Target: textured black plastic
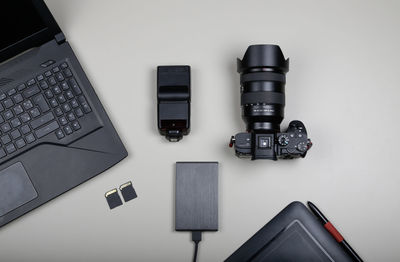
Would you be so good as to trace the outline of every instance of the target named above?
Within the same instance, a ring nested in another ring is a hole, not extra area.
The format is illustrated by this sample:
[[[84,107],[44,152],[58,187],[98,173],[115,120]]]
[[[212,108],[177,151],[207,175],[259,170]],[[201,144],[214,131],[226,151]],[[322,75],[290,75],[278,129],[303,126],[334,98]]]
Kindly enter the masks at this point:
[[[285,75],[277,73],[269,72],[255,72],[257,73],[243,74],[240,77],[240,83],[242,84],[248,82],[267,81],[273,81],[282,82],[286,82],[286,78]]]
[[[278,104],[285,105],[285,97],[282,93],[274,92],[254,92],[250,93],[244,93],[241,97],[241,106],[248,104],[266,103],[267,104]]]
[[[302,261],[331,261],[350,262],[352,260],[342,248],[328,232],[314,215],[300,202],[293,202],[284,209],[245,243],[226,260],[226,262],[246,262],[285,261],[289,262]]]
[[[175,218],[175,229],[178,231],[218,231],[218,162],[176,162],[176,195]]]

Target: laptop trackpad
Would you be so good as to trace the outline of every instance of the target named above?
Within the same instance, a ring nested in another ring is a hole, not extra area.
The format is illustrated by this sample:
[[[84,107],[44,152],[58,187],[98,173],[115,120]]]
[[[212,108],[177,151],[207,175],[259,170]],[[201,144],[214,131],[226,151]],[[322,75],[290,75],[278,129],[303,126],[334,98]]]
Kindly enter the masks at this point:
[[[21,162],[17,162],[9,167],[0,171],[0,217],[34,199],[38,196],[36,191],[26,171]]]

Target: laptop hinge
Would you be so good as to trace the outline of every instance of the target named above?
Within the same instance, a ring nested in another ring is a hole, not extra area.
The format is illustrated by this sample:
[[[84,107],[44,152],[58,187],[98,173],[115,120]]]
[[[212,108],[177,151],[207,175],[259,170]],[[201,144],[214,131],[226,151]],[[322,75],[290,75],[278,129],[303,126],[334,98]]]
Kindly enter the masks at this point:
[[[61,32],[55,35],[55,39],[58,44],[61,44],[65,42],[66,40],[65,35]]]

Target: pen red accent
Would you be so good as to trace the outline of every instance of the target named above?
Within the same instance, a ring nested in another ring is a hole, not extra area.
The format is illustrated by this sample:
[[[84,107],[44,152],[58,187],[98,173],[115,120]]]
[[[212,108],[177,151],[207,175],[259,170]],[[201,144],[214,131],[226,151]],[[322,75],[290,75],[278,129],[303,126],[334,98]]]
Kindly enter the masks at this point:
[[[337,229],[333,226],[331,222],[327,222],[324,226],[330,234],[334,237],[336,241],[340,243],[341,242],[344,240],[343,236],[341,235]]]
[[[346,241],[343,237],[338,231],[332,224],[314,204],[310,202],[307,202],[308,205],[313,214],[321,221],[323,226],[343,248],[352,258],[354,261],[361,262],[363,261],[358,255]]]

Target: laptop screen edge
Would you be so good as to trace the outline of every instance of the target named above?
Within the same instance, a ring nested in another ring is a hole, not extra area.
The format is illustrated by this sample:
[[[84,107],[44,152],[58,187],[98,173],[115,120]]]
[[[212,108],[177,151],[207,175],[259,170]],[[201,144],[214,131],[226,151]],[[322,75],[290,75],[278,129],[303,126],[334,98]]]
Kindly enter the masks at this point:
[[[36,9],[37,12],[43,21],[46,27],[45,28],[26,37],[8,46],[0,51],[0,63],[1,63],[29,49],[35,47],[40,46],[54,39],[56,35],[62,32],[56,21],[47,6],[43,0],[31,0]]]

